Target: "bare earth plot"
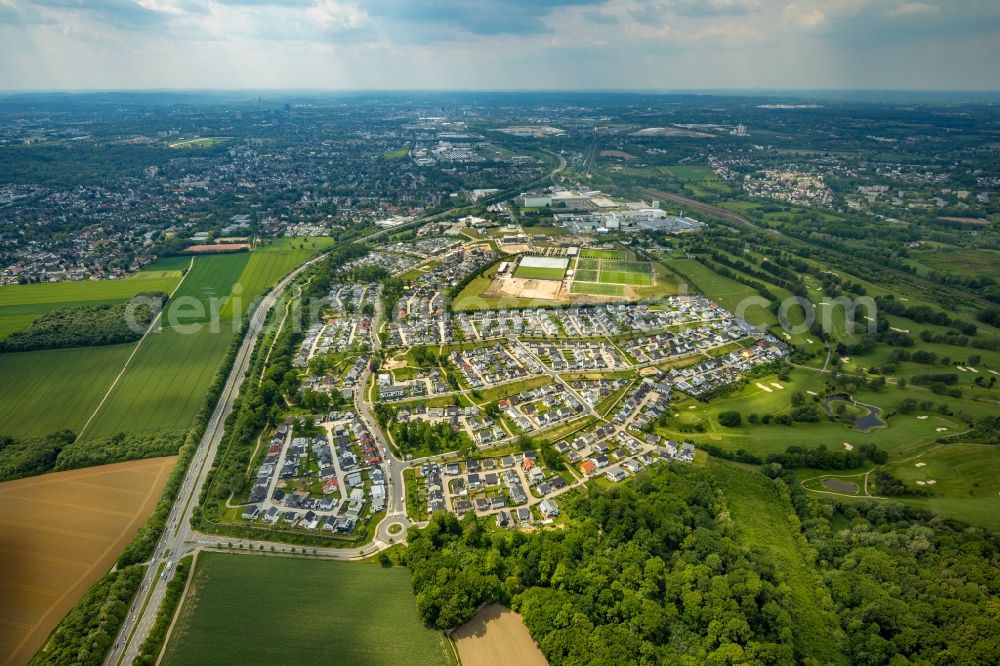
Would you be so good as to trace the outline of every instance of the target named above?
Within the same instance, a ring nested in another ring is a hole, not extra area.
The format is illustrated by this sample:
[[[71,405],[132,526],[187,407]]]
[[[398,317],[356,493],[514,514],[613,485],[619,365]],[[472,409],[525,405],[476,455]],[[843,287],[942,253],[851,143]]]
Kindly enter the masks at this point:
[[[116,558],[154,509],[176,458],[167,457],[128,462],[44,475],[0,484],[0,648],[0,664],[24,664],[32,657],[58,622],[99,578],[110,569]]]
[[[548,662],[530,635],[519,614],[498,604],[491,604],[481,608],[471,620],[453,632],[452,639],[455,643],[463,666],[507,666],[515,664],[519,666],[545,666]]]

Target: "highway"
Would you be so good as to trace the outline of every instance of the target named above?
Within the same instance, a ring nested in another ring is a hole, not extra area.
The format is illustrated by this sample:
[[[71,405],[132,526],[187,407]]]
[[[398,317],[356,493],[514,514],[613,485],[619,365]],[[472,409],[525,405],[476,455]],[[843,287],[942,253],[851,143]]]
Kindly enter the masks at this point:
[[[321,255],[304,264],[282,279],[262,300],[253,312],[248,330],[243,340],[218,402],[190,464],[183,483],[169,515],[166,526],[157,545],[140,590],[116,639],[115,646],[104,662],[109,665],[130,664],[135,658],[139,649],[152,627],[166,591],[167,584],[174,573],[176,560],[201,545],[189,523],[224,433],[225,422],[232,409],[251,359],[253,350],[268,314],[289,284],[305,269],[325,257]],[[160,561],[171,563],[171,568],[161,576],[156,575]]]
[[[262,300],[253,312],[249,327],[204,434],[192,459],[142,584],[111,650],[104,663],[108,666],[133,663],[141,646],[151,631],[179,558],[198,549],[219,547],[220,538],[193,531],[191,521],[225,431],[225,422],[233,407],[251,360],[254,347],[269,312],[280,299],[284,291],[302,271],[325,257],[321,253],[283,278]],[[370,555],[404,538],[412,523],[407,519],[403,471],[412,464],[399,459],[389,445],[373,415],[365,391],[371,376],[370,365],[360,379],[354,398],[356,410],[381,447],[388,475],[386,515],[379,524],[372,542],[361,547],[348,549],[330,548],[308,549],[314,556],[341,559],[351,559]],[[292,552],[292,547],[279,543],[227,538],[225,547],[244,551]],[[434,215],[421,217],[406,225],[374,233],[353,242],[363,243],[414,224],[418,224],[454,214],[455,208]],[[376,298],[375,318],[371,330],[373,354],[382,348],[378,333],[385,316],[380,298]],[[560,161],[554,170],[523,186],[529,188],[553,177],[566,166],[566,159],[553,152]],[[161,563],[168,564],[170,568],[159,571]],[[503,198],[512,196],[506,191]]]

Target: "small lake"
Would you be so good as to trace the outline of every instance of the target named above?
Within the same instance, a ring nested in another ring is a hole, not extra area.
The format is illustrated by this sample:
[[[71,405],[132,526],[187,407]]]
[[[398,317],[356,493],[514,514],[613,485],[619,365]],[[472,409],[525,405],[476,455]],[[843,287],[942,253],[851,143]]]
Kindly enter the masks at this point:
[[[848,402],[854,406],[863,408],[867,410],[866,414],[856,417],[853,425],[854,429],[863,432],[868,432],[876,428],[884,427],[888,424],[881,418],[881,409],[877,406],[869,404],[857,402],[850,394],[839,393],[832,394],[822,401],[821,406],[828,415],[835,416],[834,410],[832,406],[832,402],[843,401]]]

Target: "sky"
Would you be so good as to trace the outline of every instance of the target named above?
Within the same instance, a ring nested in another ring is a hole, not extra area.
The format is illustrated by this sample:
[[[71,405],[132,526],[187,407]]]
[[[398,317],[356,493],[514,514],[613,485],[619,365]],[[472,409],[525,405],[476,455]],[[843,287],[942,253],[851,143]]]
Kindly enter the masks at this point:
[[[0,90],[239,88],[549,90],[809,89],[1000,90],[1000,0],[175,0],[0,0]]]

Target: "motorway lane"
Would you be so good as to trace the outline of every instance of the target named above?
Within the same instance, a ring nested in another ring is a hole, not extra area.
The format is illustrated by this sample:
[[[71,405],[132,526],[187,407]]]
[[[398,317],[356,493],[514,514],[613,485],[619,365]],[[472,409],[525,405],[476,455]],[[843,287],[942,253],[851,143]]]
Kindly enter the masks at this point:
[[[323,259],[321,255],[304,264],[284,278],[267,294],[254,311],[247,331],[217,404],[208,423],[203,437],[191,461],[184,481],[169,515],[166,528],[159,542],[144,581],[145,595],[139,594],[116,640],[116,646],[105,661],[105,665],[131,664],[152,627],[166,592],[167,585],[175,570],[176,559],[197,547],[190,522],[224,432],[225,421],[231,411],[250,361],[257,338],[264,325],[268,313],[291,282],[307,267]],[[152,578],[160,561],[171,562],[171,568],[166,576]]]
[[[262,329],[266,316],[290,282],[309,266],[322,259],[324,255],[320,255],[301,266],[283,279],[269,292],[256,309],[225,386],[189,468],[180,492],[172,508],[164,531],[143,582],[144,596],[138,595],[105,663],[109,666],[132,663],[151,629],[166,592],[167,584],[172,577],[176,559],[196,549],[217,547],[218,539],[194,532],[190,526],[190,520],[224,432],[224,423],[231,410],[247,368],[258,335]],[[379,523],[373,543],[357,549],[316,549],[317,554],[338,559],[349,559],[373,553],[405,536],[405,531],[411,524],[406,515],[403,472],[409,465],[395,456],[373,416],[366,396],[359,397],[356,392],[354,405],[383,449],[383,457],[388,467],[387,516]],[[380,299],[376,301],[376,322],[372,328],[372,349],[377,352],[382,348],[377,332],[384,315]],[[244,549],[269,550],[274,543],[237,540],[232,542],[237,549],[242,544]],[[530,183],[528,187],[553,177],[566,166],[566,160],[558,154],[559,164],[553,171]],[[158,563],[164,560],[172,564],[166,575],[154,578]],[[404,228],[400,227],[375,233],[354,242],[365,242]],[[452,214],[453,210],[414,220],[414,225]],[[388,535],[389,526],[400,523],[404,531],[396,535]],[[361,386],[366,387],[371,370],[366,370]]]

